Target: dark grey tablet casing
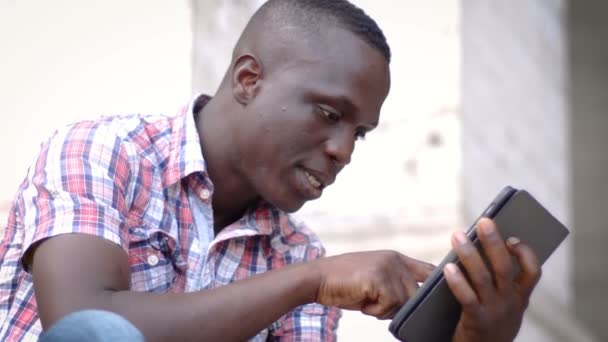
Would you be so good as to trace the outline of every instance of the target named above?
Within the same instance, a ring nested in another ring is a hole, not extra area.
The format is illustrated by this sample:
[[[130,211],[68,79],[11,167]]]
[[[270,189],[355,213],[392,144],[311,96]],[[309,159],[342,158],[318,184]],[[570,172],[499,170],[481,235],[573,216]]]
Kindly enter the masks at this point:
[[[391,322],[389,329],[398,339],[408,342],[439,342],[450,341],[460,316],[461,310],[460,305],[453,296],[442,274],[443,266],[449,262],[457,262],[457,258],[454,253],[450,252],[435,271],[411,298],[404,305]],[[493,218],[501,234],[505,238],[512,236],[518,237],[533,249],[543,264],[570,232],[525,190],[516,190],[507,186],[488,207],[482,215]],[[473,226],[468,233],[474,243],[480,248]]]

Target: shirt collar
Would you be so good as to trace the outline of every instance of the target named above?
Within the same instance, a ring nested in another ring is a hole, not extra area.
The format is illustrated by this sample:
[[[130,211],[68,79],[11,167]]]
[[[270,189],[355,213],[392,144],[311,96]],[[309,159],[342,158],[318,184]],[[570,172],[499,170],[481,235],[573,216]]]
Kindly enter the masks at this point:
[[[199,172],[206,174],[206,165],[203,157],[200,139],[197,129],[194,117],[194,107],[204,106],[210,99],[210,97],[202,94],[198,94],[191,99],[188,106],[182,107],[172,121],[171,134],[170,153],[167,166],[164,173],[164,182],[167,186],[171,186],[192,173]]]
[[[202,152],[201,144],[195,121],[196,113],[212,98],[203,94],[198,94],[191,99],[188,106],[181,108],[173,119],[172,124],[170,154],[167,168],[164,174],[164,181],[167,186],[171,186],[186,177],[194,173],[198,173],[209,181],[207,184],[212,186],[206,170],[206,164]],[[281,234],[282,229],[287,225],[287,215],[283,212],[262,199],[258,204],[246,211],[242,218],[222,230],[212,244],[239,236],[268,235]]]

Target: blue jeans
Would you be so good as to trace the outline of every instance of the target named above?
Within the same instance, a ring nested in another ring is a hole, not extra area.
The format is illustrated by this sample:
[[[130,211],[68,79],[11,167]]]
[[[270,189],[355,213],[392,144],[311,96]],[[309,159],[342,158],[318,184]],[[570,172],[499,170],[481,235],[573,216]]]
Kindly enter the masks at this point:
[[[141,342],[145,341],[144,337],[140,331],[132,324],[127,320],[121,316],[111,312],[96,310],[85,310],[72,313],[59,320],[40,336],[40,342],[78,342],[82,341],[101,342]]]

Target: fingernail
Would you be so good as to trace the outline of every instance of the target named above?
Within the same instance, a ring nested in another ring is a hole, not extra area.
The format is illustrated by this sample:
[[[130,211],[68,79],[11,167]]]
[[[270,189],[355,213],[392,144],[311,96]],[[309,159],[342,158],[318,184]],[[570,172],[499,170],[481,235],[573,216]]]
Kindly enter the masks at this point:
[[[506,242],[509,246],[513,246],[521,242],[517,237],[509,237],[506,241]]]
[[[483,234],[488,235],[492,233],[493,232],[493,228],[491,224],[486,223],[484,224],[479,226],[480,229]]]
[[[466,244],[468,241],[467,237],[465,235],[462,231],[456,231],[454,235],[458,243],[462,245]]]
[[[447,272],[453,275],[457,273],[458,271],[457,267],[456,265],[452,263],[448,263],[447,265],[446,263],[445,269]]]

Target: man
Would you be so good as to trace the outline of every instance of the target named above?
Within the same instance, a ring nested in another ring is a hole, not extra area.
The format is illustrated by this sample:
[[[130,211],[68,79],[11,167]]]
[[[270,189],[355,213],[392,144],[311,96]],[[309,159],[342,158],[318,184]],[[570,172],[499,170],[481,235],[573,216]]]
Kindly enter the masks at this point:
[[[380,109],[390,87],[390,50],[376,22],[344,0],[270,0],[254,14],[236,45],[228,70],[214,97],[200,96],[175,116],[127,116],[77,123],[57,132],[46,143],[15,198],[0,251],[2,274],[0,281],[0,339],[57,341],[178,340],[334,340],[340,308],[355,310],[383,319],[391,318],[434,267],[392,251],[356,253],[323,258],[323,248],[313,232],[288,216],[309,200],[317,198],[349,162],[356,140],[377,126]],[[452,244],[470,275],[470,281],[452,264],[444,270],[452,290],[464,309],[454,337],[455,341],[511,341],[517,333],[529,296],[540,276],[539,263],[529,247],[513,238],[506,245],[489,219],[478,223],[481,240],[494,270],[494,278],[463,233],[455,233]],[[511,254],[517,257],[523,271],[515,277]]]

